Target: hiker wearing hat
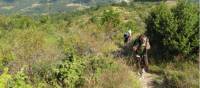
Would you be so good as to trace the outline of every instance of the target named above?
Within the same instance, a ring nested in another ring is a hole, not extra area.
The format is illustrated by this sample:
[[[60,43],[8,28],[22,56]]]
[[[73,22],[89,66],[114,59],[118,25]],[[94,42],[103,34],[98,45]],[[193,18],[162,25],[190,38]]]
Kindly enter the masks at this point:
[[[147,50],[151,49],[150,48],[149,39],[148,40],[147,36],[143,35],[140,35],[139,38],[134,41],[133,50],[136,54],[135,56],[136,58],[137,64],[137,68],[140,76],[142,76],[142,74],[144,71],[148,71],[148,65]]]
[[[132,33],[130,29],[128,32],[124,34],[124,43],[127,44],[131,39],[131,33]]]

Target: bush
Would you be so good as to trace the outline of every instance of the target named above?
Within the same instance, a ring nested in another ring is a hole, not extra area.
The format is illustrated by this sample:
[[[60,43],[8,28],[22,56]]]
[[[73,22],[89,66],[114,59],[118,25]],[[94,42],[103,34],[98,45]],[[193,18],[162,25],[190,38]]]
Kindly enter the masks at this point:
[[[118,17],[120,17],[119,13],[112,9],[107,9],[109,10],[104,10],[103,14],[96,16],[91,17],[90,20],[92,22],[96,24],[97,24],[98,28],[99,27],[105,26],[106,27],[105,30],[107,32],[109,32],[113,29],[111,28],[117,27],[120,23],[120,18]]]
[[[66,53],[66,58],[59,62],[55,62],[55,64],[48,65],[44,66],[45,65],[40,65],[42,69],[40,69],[34,68],[35,74],[33,75],[35,79],[28,79],[35,83],[33,85],[37,87],[41,85],[41,81],[44,87],[60,87],[75,88],[79,87],[84,88],[103,87],[107,88],[109,87],[122,88],[120,87],[127,88],[131,87],[135,88],[139,88],[140,86],[138,79],[135,75],[135,74],[130,71],[130,69],[121,63],[118,63],[108,57],[93,57],[95,56],[79,57],[75,55],[77,54],[68,53],[67,55]],[[43,79],[45,82],[47,83],[43,83]]]
[[[100,74],[106,70],[109,70],[107,69],[111,70],[116,71],[118,67],[116,64],[117,63],[114,63],[111,59],[107,58],[107,60],[104,58],[95,58],[91,60],[87,68],[90,69],[91,72],[96,74]]]
[[[84,67],[84,60],[82,63],[81,59],[79,59],[74,55],[70,55],[68,56],[67,57],[67,58],[63,60],[60,64],[58,64],[55,70],[55,75],[57,82],[61,87],[74,88],[75,88],[81,85],[81,77],[83,73]]]
[[[8,17],[4,17],[4,20],[2,20],[1,16],[0,18],[2,21],[0,22],[1,28],[2,26],[4,30],[10,30],[15,28],[18,29],[25,29],[37,26],[39,24],[35,21],[34,21],[32,17],[26,16],[15,15]]]
[[[199,76],[198,63],[192,61],[188,61],[187,60],[183,61],[172,61],[168,63],[164,62],[161,63],[161,62],[155,65],[151,65],[150,67],[150,71],[153,73],[159,74],[160,77],[157,79],[155,79],[155,84],[158,88],[162,87],[167,88],[199,88]]]
[[[158,50],[158,48],[162,50],[159,54],[160,55],[165,55],[166,53],[166,49],[168,49],[168,46],[165,46],[164,42],[167,41],[169,42],[171,38],[176,32],[175,32],[177,28],[176,21],[175,21],[172,13],[169,8],[166,8],[168,7],[164,4],[161,4],[159,7],[152,12],[151,13],[146,22],[147,26],[147,33],[150,38],[150,41],[154,44],[152,45],[157,47]]]
[[[32,88],[32,86],[26,82],[28,77],[24,72],[22,67],[21,72],[20,70],[17,74],[13,75],[13,78],[9,80],[7,85],[8,87],[9,88]]]
[[[8,68],[4,68],[4,70],[2,74],[0,74],[0,86],[1,88],[5,88],[8,81],[9,80],[11,79],[11,75],[9,74],[8,73]]]
[[[119,23],[119,13],[115,12],[115,11],[111,9],[109,10],[105,10],[102,17],[102,24],[104,24],[108,22],[108,24],[112,22],[114,27],[115,26]]]
[[[191,4],[192,3],[187,3],[186,1],[182,1],[177,4],[176,8],[174,8],[172,12],[174,13],[175,19],[176,20],[177,20],[178,27],[176,32],[179,33],[174,36],[174,38],[170,41],[173,41],[173,43],[166,43],[166,45],[171,45],[175,47],[171,47],[171,49],[174,48],[173,50],[178,52],[178,53],[183,55],[198,54],[198,52],[199,44],[196,43],[200,41],[199,40],[197,37],[199,33],[199,12],[198,7]]]
[[[50,34],[49,35],[43,31],[39,31],[36,29],[29,29],[25,30],[15,29],[11,31],[10,31],[3,36],[2,37],[0,43],[0,57],[1,55],[0,61],[6,64],[10,67],[10,72],[13,73],[17,72],[23,65],[32,65],[32,64],[44,61],[51,61],[57,59],[61,56],[61,50],[58,50],[58,45],[57,41],[58,41],[57,37],[53,36],[54,35],[49,36]]]
[[[160,49],[160,51],[156,53],[158,54],[159,52],[159,55],[171,57],[176,56],[184,57],[189,56],[193,56],[190,54],[197,55],[198,49],[199,47],[197,43],[198,29],[199,28],[197,24],[199,23],[198,16],[198,8],[189,3],[187,3],[183,1],[180,1],[175,8],[171,10],[164,4],[162,4],[157,8],[153,11],[152,11],[150,15],[146,21],[147,27],[147,33],[150,38],[150,41],[153,43],[154,49],[156,45],[156,49],[154,50]]]
[[[53,17],[47,16],[32,17],[26,16],[5,16],[0,17],[0,69],[4,68],[9,67],[9,72],[7,71],[0,75],[0,85],[8,85],[8,87],[22,87],[45,88],[59,88],[64,87],[71,88],[84,87],[89,88],[98,87],[102,87],[109,88],[107,87],[122,88],[139,88],[140,85],[138,79],[134,73],[126,66],[114,60],[111,53],[119,48],[115,42],[122,42],[123,36],[123,30],[114,30],[119,29],[122,25],[122,29],[129,29],[127,28],[135,29],[136,23],[134,19],[129,20],[129,19],[122,23],[119,22],[121,17],[119,13],[113,9],[108,9],[110,10],[106,10],[101,14],[91,19],[95,23],[102,28],[98,28],[95,24],[87,23],[89,15],[97,13],[86,13],[89,11],[82,12],[66,15],[64,14],[60,16],[54,14]],[[19,71],[24,65],[26,66],[23,71]],[[101,13],[101,8],[98,12]],[[8,79],[10,79],[8,83],[7,82]],[[116,10],[120,10],[120,8]]]
[[[180,63],[175,63],[168,65],[165,69],[164,80],[162,85],[167,87],[168,88],[199,88],[199,76],[198,65],[191,62],[186,62],[182,63],[178,62]]]
[[[134,20],[131,20],[127,21],[127,22],[122,24],[120,28],[123,33],[128,32],[126,31],[130,29],[134,32],[139,31],[137,29],[137,25],[135,21]]]
[[[140,88],[140,84],[138,80],[138,79],[135,74],[131,72],[129,68],[124,65],[120,62],[116,62],[111,59],[112,58],[106,57],[95,57],[91,59],[87,65],[86,70],[85,76],[85,80],[83,88],[94,88],[98,87],[103,88]]]

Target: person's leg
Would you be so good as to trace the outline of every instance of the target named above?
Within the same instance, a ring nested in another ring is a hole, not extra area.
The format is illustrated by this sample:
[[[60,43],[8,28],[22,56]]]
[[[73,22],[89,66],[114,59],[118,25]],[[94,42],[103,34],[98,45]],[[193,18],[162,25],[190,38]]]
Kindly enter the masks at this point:
[[[138,72],[140,76],[142,75],[141,62],[141,57],[138,55],[136,55],[137,65],[136,64]]]
[[[149,69],[148,66],[149,62],[148,64],[148,59],[147,55],[144,55],[144,68],[147,73]]]
[[[141,58],[141,67],[143,74],[145,71],[145,61],[143,55]]]

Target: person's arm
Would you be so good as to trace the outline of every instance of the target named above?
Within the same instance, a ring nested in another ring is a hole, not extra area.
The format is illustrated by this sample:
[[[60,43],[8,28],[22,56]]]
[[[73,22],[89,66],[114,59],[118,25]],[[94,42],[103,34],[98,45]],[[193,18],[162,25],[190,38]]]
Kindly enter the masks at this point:
[[[134,41],[133,46],[133,51],[136,51],[138,49],[139,45],[138,39]]]
[[[134,46],[133,47],[133,51],[136,51],[138,47],[138,45]]]
[[[128,38],[128,42],[132,41],[131,40],[131,35],[129,35]]]
[[[151,48],[148,37],[147,39],[146,48],[148,50]]]

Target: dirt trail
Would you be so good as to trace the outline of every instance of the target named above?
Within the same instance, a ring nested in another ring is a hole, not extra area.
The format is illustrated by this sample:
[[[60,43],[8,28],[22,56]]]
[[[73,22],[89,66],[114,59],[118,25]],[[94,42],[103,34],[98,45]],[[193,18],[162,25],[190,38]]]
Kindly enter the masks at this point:
[[[142,78],[140,80],[142,87],[143,88],[155,88],[154,83],[155,79],[159,77],[158,75],[149,73],[144,73]]]

